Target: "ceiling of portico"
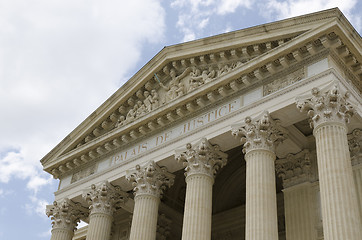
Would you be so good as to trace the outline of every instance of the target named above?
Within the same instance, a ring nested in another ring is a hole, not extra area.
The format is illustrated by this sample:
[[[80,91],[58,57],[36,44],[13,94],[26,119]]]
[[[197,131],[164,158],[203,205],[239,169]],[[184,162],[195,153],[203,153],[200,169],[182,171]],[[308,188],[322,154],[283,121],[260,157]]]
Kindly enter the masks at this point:
[[[241,145],[226,152],[228,155],[228,163],[217,173],[213,187],[213,214],[219,213],[241,206],[245,204],[246,182],[246,164],[241,149]],[[162,201],[164,204],[182,214],[184,210],[184,205],[186,190],[186,186],[184,174],[184,170],[182,169],[175,173],[175,182],[173,186],[165,191]],[[276,183],[277,193],[281,193],[282,185],[281,179],[276,177]]]
[[[231,94],[253,86],[307,59],[327,51],[332,51],[341,58],[349,70],[351,77],[361,92],[362,67],[361,62],[361,38],[354,33],[347,36],[344,31],[353,32],[349,24],[337,8],[323,12],[294,18],[182,44],[166,47],[159,53],[101,106],[93,113],[46,156],[41,161],[45,170],[57,177],[107,153],[131,143],[190,114]],[[300,123],[297,127],[300,131],[304,132]]]

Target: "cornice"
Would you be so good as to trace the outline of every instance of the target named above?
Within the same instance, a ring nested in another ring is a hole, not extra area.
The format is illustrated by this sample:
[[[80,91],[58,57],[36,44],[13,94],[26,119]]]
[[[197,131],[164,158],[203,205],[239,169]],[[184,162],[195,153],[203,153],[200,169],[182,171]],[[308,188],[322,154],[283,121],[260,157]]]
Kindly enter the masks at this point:
[[[348,84],[335,70],[331,68],[323,72],[308,78],[304,79],[265,97],[232,113],[209,124],[199,128],[194,131],[182,136],[169,141],[167,145],[161,145],[146,152],[140,154],[136,157],[139,158],[151,154],[177,142],[182,138],[189,136],[191,134],[197,135],[200,132],[215,125],[241,114],[249,110],[250,109],[255,108],[263,104],[297,89],[301,88],[316,81],[321,78],[328,76],[330,76],[332,80],[334,79],[340,81],[343,86],[351,92],[355,93],[351,87]],[[117,169],[121,168],[125,165],[135,160],[133,157],[123,162],[117,164],[112,167],[96,173],[80,180],[55,192],[55,196],[62,194],[83,184],[91,181],[101,176]]]
[[[69,171],[91,160],[100,155],[106,154],[110,149],[129,144],[121,140],[122,136],[126,136],[124,139],[133,141],[162,127],[159,122],[154,120],[159,118],[168,124],[220,99],[258,84],[267,78],[279,73],[285,69],[296,65],[305,59],[312,57],[325,49],[337,49],[343,42],[338,41],[339,36],[330,33],[339,30],[335,20],[326,23],[313,30],[308,31],[289,41],[274,48],[262,52],[239,67],[218,78],[217,80],[201,86],[195,91],[188,93],[175,101],[165,104],[149,114],[141,117],[126,126],[111,130],[71,151],[69,147],[75,144],[78,136],[84,136],[96,127],[100,126],[116,112],[119,107],[131,97],[136,95],[137,89],[144,88],[147,83],[151,81],[156,84],[152,77],[155,72],[162,74],[165,66],[173,67],[177,65],[182,66],[182,60],[180,56],[184,57],[186,45],[190,49],[205,45],[211,48],[213,44],[224,41],[229,41],[224,45],[230,48],[217,53],[219,59],[226,50],[229,58],[227,64],[234,58],[230,55],[236,46],[231,47],[236,35],[245,36],[253,31],[261,33],[264,25],[231,33],[192,42],[167,47],[158,54],[137,73],[121,88],[114,94],[100,107],[46,156],[41,160],[45,170],[52,173],[56,177]],[[317,16],[321,19],[330,19],[329,14],[335,16],[338,11],[334,9],[326,13],[329,17],[322,18],[322,14]],[[107,148],[104,144],[118,138],[117,145],[111,145]],[[285,20],[286,25],[293,26],[293,19]],[[358,74],[359,69],[353,65],[350,69]],[[272,30],[272,25],[278,23],[272,23],[263,31]],[[191,58],[188,58],[183,62],[192,65]],[[243,46],[236,55],[242,56]],[[259,51],[254,45],[249,45],[251,49]],[[196,61],[201,62],[201,56],[195,57]],[[351,49],[349,54],[354,56],[359,53],[353,53]],[[307,21],[308,15],[301,22]],[[64,153],[65,148],[70,152]],[[206,60],[211,61],[209,56]],[[267,37],[260,40],[264,41]],[[245,81],[246,77],[250,79]],[[129,135],[132,130],[133,134]]]

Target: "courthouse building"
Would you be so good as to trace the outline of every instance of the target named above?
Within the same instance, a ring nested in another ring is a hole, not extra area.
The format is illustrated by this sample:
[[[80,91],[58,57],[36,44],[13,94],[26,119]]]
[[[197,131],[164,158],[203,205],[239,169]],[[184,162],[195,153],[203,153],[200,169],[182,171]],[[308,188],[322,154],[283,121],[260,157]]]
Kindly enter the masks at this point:
[[[171,46],[164,48],[41,160],[44,170],[60,181],[53,205],[47,205],[47,214],[52,220],[52,240],[151,240],[172,239],[195,240],[283,240],[362,240],[362,155],[361,151],[362,127],[362,39],[338,8],[323,11]],[[79,220],[89,223],[86,227],[75,230]]]

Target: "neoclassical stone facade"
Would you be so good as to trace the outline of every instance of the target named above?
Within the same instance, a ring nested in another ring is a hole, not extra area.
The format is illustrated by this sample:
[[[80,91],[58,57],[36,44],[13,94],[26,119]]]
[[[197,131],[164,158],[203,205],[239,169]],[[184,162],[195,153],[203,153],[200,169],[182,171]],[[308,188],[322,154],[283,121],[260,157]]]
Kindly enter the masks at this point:
[[[323,11],[164,48],[78,127],[41,160],[45,170],[60,181],[53,205],[47,205],[47,214],[52,220],[52,240],[68,239],[81,240],[163,240],[167,239],[200,240],[246,239],[251,240],[342,240],[360,240],[362,235],[362,63],[362,39],[338,9]],[[80,221],[87,223],[85,227],[76,229]]]

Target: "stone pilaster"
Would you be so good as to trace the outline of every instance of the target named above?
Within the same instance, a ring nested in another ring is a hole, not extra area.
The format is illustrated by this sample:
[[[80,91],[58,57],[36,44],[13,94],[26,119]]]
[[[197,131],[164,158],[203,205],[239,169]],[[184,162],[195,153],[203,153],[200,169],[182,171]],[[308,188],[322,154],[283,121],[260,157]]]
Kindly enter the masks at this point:
[[[183,163],[185,167],[186,185],[186,194],[184,216],[182,234],[182,240],[211,240],[212,208],[212,188],[217,170],[225,165],[227,161],[227,154],[220,151],[218,145],[211,145],[207,139],[204,138],[194,146],[187,144],[186,151],[182,150],[178,150],[176,154],[176,160]]]
[[[127,200],[127,194],[123,192],[119,188],[112,185],[107,181],[106,181],[97,186],[93,184],[91,187],[91,190],[83,194],[83,198],[89,203],[90,207],[89,206],[90,211],[89,222],[87,236],[87,240],[97,240],[102,239],[106,240],[110,239],[113,220],[113,214],[115,210],[117,204],[122,203]]]
[[[51,216],[52,224],[52,233],[51,240],[72,240],[76,227],[79,222],[81,217],[84,217],[86,213],[86,209],[79,204],[76,204],[67,198],[62,201],[54,201],[53,205],[47,205],[46,213],[48,217]]]
[[[304,150],[296,154],[289,154],[286,158],[276,160],[276,171],[279,177],[283,178],[284,194],[285,222],[286,228],[286,239],[301,240],[311,240],[317,238],[316,223],[315,221],[316,217],[315,212],[316,204],[312,185],[310,181],[311,179],[311,165],[310,154],[308,150]]]
[[[245,124],[232,126],[232,134],[237,137],[241,136],[241,142],[244,143],[243,150],[245,154],[246,168],[246,216],[245,239],[252,240],[278,240],[278,234],[277,210],[276,195],[275,172],[275,148],[277,143],[284,140],[285,136],[285,131],[279,126],[279,122],[271,118],[268,112],[264,112],[261,117],[253,120],[248,116],[245,120]]]
[[[356,186],[357,197],[359,208],[361,218],[362,220],[362,130],[360,129],[354,129],[351,134],[348,135],[348,140],[350,152],[352,166],[353,170],[353,174]]]
[[[302,111],[307,111],[310,118],[310,125],[314,128],[313,133],[316,140],[317,157],[321,198],[324,238],[330,240],[345,239],[356,240],[361,238],[362,234],[362,227],[358,207],[356,191],[353,175],[347,138],[347,127],[346,125],[353,114],[353,108],[348,101],[349,93],[342,93],[337,83],[330,89],[320,90],[316,88],[312,89],[312,95],[302,97],[297,99],[297,107]]]
[[[167,187],[171,187],[173,185],[174,175],[168,172],[165,167],[159,167],[155,162],[151,161],[143,167],[137,165],[135,170],[129,171],[127,173],[127,180],[133,183],[135,198],[134,196],[135,203],[131,227],[130,240],[156,240],[157,221],[159,203],[163,192]]]

